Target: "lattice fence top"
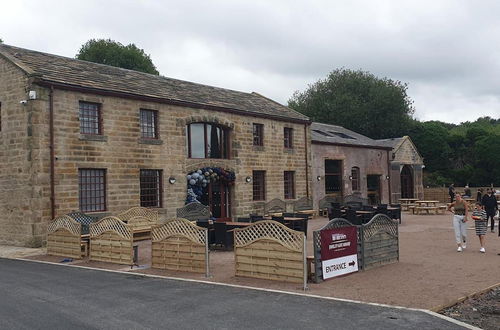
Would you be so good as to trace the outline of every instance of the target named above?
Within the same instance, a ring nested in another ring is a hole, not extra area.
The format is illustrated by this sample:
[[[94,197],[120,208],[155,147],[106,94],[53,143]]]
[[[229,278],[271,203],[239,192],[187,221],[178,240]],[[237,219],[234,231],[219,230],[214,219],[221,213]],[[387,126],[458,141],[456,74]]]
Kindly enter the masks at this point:
[[[199,227],[187,219],[179,218],[169,220],[164,224],[152,227],[152,241],[155,242],[161,241],[169,237],[179,235],[185,237],[193,242],[198,244],[205,245],[206,243],[206,231],[209,229],[205,228]]]
[[[325,197],[319,200],[319,209],[323,209],[326,208],[331,207],[331,203],[340,202],[340,198],[331,196],[325,196]]]
[[[73,234],[77,236],[81,236],[81,224],[77,222],[72,218],[67,215],[63,215],[63,216],[58,217],[48,224],[47,231],[48,234],[55,232],[57,230],[62,228],[67,230]]]
[[[126,224],[119,219],[113,216],[109,216],[103,218],[99,221],[90,225],[90,238],[95,237],[100,235],[105,232],[111,231],[115,232],[122,237],[126,239],[132,239],[131,226]]]
[[[148,217],[142,216],[136,216],[131,218],[130,218],[127,223],[128,224],[132,226],[132,228],[142,227],[155,225],[157,223],[152,219]]]
[[[303,197],[294,202],[294,210],[297,211],[308,210],[313,209],[313,206],[312,199],[311,199],[307,197]]]
[[[352,194],[344,197],[344,204],[347,204],[351,202],[360,203],[363,205],[368,205],[368,200],[367,198],[363,198],[356,194]]]
[[[188,204],[181,208],[177,209],[176,213],[178,218],[182,218],[190,220],[208,219],[212,216],[210,212],[209,207],[197,202],[193,202]]]
[[[269,220],[267,221],[260,221],[245,228],[235,229],[235,235],[234,239],[235,243],[235,247],[242,247],[250,244],[258,240],[265,239],[269,239],[275,241],[292,250],[299,252],[303,250],[304,234],[303,232],[291,230],[279,222]]]
[[[84,234],[89,234],[89,225],[99,220],[98,219],[97,217],[88,215],[83,213],[79,211],[75,211],[75,212],[68,213],[67,215],[72,218],[76,221],[82,224],[81,233]]]
[[[158,222],[158,211],[156,210],[151,209],[143,207],[133,207],[128,210],[117,215],[115,216],[118,218],[123,221],[127,222],[132,218],[140,216],[143,217],[150,218],[154,223]]]
[[[286,212],[286,202],[283,201],[277,198],[274,199],[265,204],[264,209],[265,213],[273,213]]]
[[[398,237],[398,222],[391,219],[386,215],[382,214],[376,214],[368,223],[363,225],[363,229],[364,241],[368,240],[375,235],[380,232],[385,232],[394,237]]]
[[[342,218],[335,218],[329,221],[329,222],[319,229],[315,231],[313,237],[314,241],[313,243],[316,248],[320,249],[321,247],[321,237],[320,232],[323,230],[355,226],[347,220]]]

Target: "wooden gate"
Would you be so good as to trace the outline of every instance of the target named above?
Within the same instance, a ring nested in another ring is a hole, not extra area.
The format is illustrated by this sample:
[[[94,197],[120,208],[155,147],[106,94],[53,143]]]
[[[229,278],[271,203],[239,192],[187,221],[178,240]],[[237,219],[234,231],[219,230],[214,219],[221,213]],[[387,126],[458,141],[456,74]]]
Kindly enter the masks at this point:
[[[90,225],[90,260],[108,262],[122,264],[133,265],[133,241],[132,226],[124,223],[119,219],[113,216],[108,216],[95,223]]]
[[[398,226],[398,222],[392,220],[387,216],[383,214],[377,214],[366,224],[362,225],[362,234],[363,240],[362,244],[363,256],[363,269],[365,270],[382,265],[392,263],[399,261],[399,249]]]
[[[207,228],[198,227],[187,219],[178,218],[169,220],[165,224],[152,227],[152,268],[167,269],[172,270],[205,273],[208,278],[209,274],[208,232]]]
[[[260,221],[250,226],[239,229],[235,229],[234,233],[236,276],[241,276],[275,280],[298,283],[303,283],[305,290],[307,283],[307,277],[305,237],[304,233],[292,230],[281,224],[275,221]]]
[[[47,235],[47,254],[67,257],[69,258],[80,259],[82,258],[81,245],[81,224],[77,222],[66,214],[55,219],[50,223],[48,224]]]

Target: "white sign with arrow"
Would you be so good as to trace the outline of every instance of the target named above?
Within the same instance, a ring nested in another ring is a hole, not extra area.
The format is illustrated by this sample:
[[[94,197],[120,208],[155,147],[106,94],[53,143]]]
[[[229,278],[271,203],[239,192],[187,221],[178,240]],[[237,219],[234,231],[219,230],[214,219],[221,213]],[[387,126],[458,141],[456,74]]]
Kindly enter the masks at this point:
[[[322,264],[323,274],[323,278],[325,279],[338,276],[347,274],[349,273],[358,271],[357,254],[352,254],[354,255],[350,255],[323,261]]]

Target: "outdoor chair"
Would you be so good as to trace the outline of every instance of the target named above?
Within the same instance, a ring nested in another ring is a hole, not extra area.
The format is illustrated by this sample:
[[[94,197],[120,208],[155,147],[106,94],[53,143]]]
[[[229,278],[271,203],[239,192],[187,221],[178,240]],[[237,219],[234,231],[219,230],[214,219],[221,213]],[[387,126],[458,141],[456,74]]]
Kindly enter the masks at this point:
[[[396,208],[396,210],[389,210],[389,216],[394,220],[399,220],[399,224],[401,224],[401,204],[390,204],[391,209],[392,208]]]
[[[342,218],[342,212],[340,208],[331,208],[333,209],[329,209],[329,220],[331,220],[335,218]]]
[[[382,205],[378,205],[376,211],[378,213],[388,215],[388,213],[387,204],[380,204]]]
[[[338,202],[332,202],[331,205],[332,208],[336,208],[340,209],[341,208],[341,204]]]
[[[356,201],[350,201],[352,202],[347,202],[346,205],[348,207],[351,209],[356,210],[361,210],[363,206],[364,205],[360,202]]]
[[[249,215],[252,223],[255,222],[263,220],[265,218],[261,215],[251,214]]]
[[[363,211],[373,211],[375,210],[372,206],[368,205],[363,205],[362,208]]]
[[[237,222],[252,222],[251,219],[252,218],[246,217],[238,217],[237,220]]]
[[[272,220],[275,221],[276,221],[286,226],[289,224],[285,223],[284,216],[272,216]]]
[[[285,217],[295,217],[296,213],[282,213],[282,216]]]
[[[229,249],[233,247],[234,238],[233,236],[233,232],[227,230],[227,226],[226,223],[222,222],[216,222],[214,223],[215,235],[215,244],[224,247],[225,249]]]
[[[357,210],[349,209],[346,212],[346,219],[354,225],[356,225],[358,226],[362,224],[362,222],[361,218],[357,216],[356,211]]]

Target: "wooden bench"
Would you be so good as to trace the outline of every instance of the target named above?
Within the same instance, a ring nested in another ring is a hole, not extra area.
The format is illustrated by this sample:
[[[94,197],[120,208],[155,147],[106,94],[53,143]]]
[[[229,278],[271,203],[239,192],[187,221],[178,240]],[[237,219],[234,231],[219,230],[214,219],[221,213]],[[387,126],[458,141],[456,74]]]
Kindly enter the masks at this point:
[[[309,216],[309,218],[311,218],[315,216],[316,216],[316,210],[310,209],[312,210],[302,210],[295,213],[304,214],[310,215]]]
[[[426,211],[428,215],[429,213],[430,215],[430,211],[434,211],[436,215],[437,213],[438,215],[439,208],[440,210],[439,206],[415,206],[414,211],[414,213],[418,215],[422,211]]]
[[[409,204],[401,204],[402,211],[412,211],[416,205],[417,204],[411,203]]]

